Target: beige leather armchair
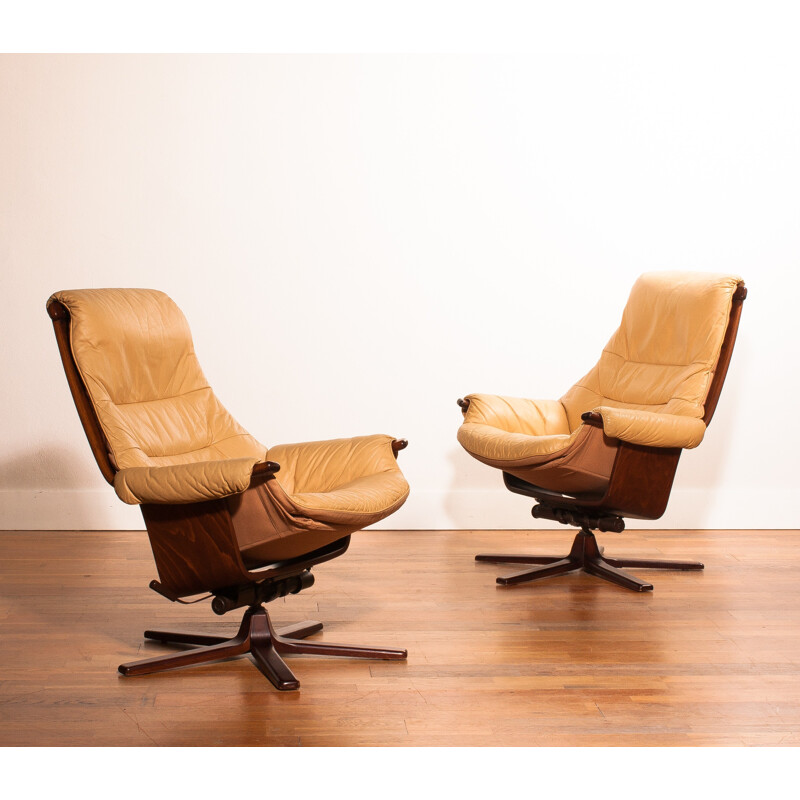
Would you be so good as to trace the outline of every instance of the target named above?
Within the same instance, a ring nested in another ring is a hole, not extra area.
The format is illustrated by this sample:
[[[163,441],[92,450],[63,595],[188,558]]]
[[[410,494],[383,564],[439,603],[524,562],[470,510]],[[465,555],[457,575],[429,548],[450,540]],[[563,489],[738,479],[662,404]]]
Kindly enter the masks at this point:
[[[532,515],[581,528],[568,556],[478,555],[476,560],[503,563],[534,564],[538,567],[496,579],[504,586],[580,569],[639,592],[653,589],[652,585],[622,571],[620,567],[703,569],[702,563],[604,558],[591,530],[623,531],[625,517],[657,519],[664,513],[681,451],[699,446],[714,412],[731,357],[746,289],[737,276],[682,272],[654,272],[639,277],[633,288],[619,327],[606,346],[596,366],[558,400],[534,400],[473,393],[458,401],[464,415],[457,439],[472,457],[502,471],[508,489],[537,499]]]
[[[409,489],[395,458],[407,442],[384,435],[264,447],[232,418],[211,390],[197,360],[187,322],[176,304],[162,292],[139,289],[99,289],[56,292],[47,303],[71,392],[99,468],[124,503],[140,504],[160,578],[150,587],[173,601],[209,592],[215,614],[246,606],[239,632],[231,639],[195,634],[145,631],[148,640],[200,645],[177,655],[161,656],[119,666],[123,675],[137,675],[249,653],[258,667],[278,689],[294,689],[300,685],[280,655],[296,653],[394,659],[406,658],[406,651],[301,641],[322,628],[321,622],[307,622],[276,632],[263,603],[312,585],[311,566],[342,554],[347,549],[351,534],[390,515],[406,501]]]

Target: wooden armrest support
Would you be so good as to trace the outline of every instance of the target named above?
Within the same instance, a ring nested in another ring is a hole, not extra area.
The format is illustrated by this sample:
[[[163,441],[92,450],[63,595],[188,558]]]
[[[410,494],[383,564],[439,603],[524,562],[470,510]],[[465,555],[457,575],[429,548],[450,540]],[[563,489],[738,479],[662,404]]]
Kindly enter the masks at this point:
[[[47,306],[47,311],[52,321],[59,351],[67,380],[80,420],[101,473],[107,482],[113,486],[116,469],[109,456],[109,448],[82,378],[75,363],[71,348],[70,314],[67,308],[59,301],[51,299]]]
[[[280,463],[269,461],[265,461],[254,465],[251,473],[253,477],[268,474],[277,473],[280,469]]]
[[[392,448],[393,454],[397,457],[398,452],[404,449],[408,446],[408,441],[405,439],[395,439],[392,443]]]
[[[677,447],[690,449],[699,445],[703,438],[706,427],[703,421],[695,418],[666,413],[651,412],[633,408],[620,408],[600,406],[592,411],[583,414],[581,418],[585,424],[602,429],[606,437],[638,445],[665,448]]]
[[[259,485],[263,483],[280,470],[280,464],[272,461],[259,462],[253,466],[250,479],[249,488]]]
[[[157,591],[170,599],[191,596],[217,588],[248,583],[251,578],[244,564],[227,505],[225,498],[190,504],[140,504],[158,570],[160,586]]]

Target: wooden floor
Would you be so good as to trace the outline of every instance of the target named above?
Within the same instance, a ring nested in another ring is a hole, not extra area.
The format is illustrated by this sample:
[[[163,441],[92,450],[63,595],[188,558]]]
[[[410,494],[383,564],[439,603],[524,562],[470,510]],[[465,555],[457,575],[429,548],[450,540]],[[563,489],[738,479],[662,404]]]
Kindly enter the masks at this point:
[[[142,641],[144,627],[235,632],[239,612],[217,618],[206,603],[188,607],[170,603],[146,588],[154,573],[145,533],[0,532],[0,745],[800,745],[800,531],[629,532],[599,536],[609,555],[697,558],[707,563],[705,573],[642,572],[656,584],[654,593],[637,594],[580,573],[514,587],[497,587],[495,575],[516,570],[472,561],[475,552],[566,552],[573,536],[562,532],[368,532],[355,535],[349,553],[315,568],[316,586],[269,606],[278,624],[313,617],[326,623],[321,640],[408,647],[408,663],[298,657],[288,661],[302,683],[299,692],[277,693],[247,658],[137,678],[124,678],[115,671],[119,662],[166,652],[167,646]]]

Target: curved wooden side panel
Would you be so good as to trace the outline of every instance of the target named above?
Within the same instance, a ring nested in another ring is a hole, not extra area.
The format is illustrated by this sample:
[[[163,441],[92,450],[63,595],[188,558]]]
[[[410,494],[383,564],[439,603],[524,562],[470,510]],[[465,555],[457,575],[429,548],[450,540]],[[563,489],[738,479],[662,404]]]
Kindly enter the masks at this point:
[[[253,581],[243,562],[225,499],[191,504],[176,505],[142,504],[140,508],[145,522],[160,581],[166,594],[176,597],[184,597]]]
[[[718,360],[705,402],[704,421],[707,426],[713,417],[728,370],[736,339],[744,300],[747,296],[747,291],[744,282],[740,282],[733,295],[728,324]]]
[[[604,494],[572,496],[541,488],[503,472],[505,485],[512,492],[529,496],[550,507],[590,512],[594,515],[611,515],[644,519],[659,519],[666,509],[681,452],[680,448],[658,448],[633,445],[617,440],[617,452],[608,486]]]
[[[656,519],[662,516],[666,508],[682,450],[678,448],[660,448],[633,444],[613,439],[617,450],[607,487],[602,497],[577,498],[575,502],[580,508],[600,509],[605,513],[644,519]],[[596,413],[588,413],[582,416],[585,424],[602,429],[602,417]]]
[[[656,448],[620,442],[609,485],[604,497],[595,504],[605,512],[621,516],[645,519],[659,519],[666,509],[681,453],[681,448]]]
[[[332,543],[294,558],[267,564],[258,569],[249,570],[244,564],[228,504],[228,498],[199,503],[174,505],[144,504],[140,506],[146,525],[161,585],[155,589],[173,600],[206,592],[216,593],[226,589],[294,575],[312,566],[343,554],[349,546],[350,535],[346,535]]]
[[[52,321],[59,351],[71,393],[81,422],[99,469],[109,484],[113,484],[116,469],[110,459],[108,445],[91,401],[74,359],[71,347],[70,313],[62,303],[52,299],[46,308]]]

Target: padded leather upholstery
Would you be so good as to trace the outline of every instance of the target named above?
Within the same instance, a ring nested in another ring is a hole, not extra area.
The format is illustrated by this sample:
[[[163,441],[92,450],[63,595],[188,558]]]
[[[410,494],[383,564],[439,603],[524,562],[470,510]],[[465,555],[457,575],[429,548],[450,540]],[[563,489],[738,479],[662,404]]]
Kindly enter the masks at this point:
[[[200,502],[217,498],[244,491],[250,483],[253,467],[261,459],[253,458],[190,462],[164,466],[132,467],[118,471],[114,480],[114,487],[120,499],[129,504],[150,503],[177,503]]]
[[[580,424],[580,414],[601,406],[634,409],[701,419],[714,368],[721,348],[729,317],[733,294],[741,279],[737,276],[679,272],[657,272],[643,275],[635,283],[623,314],[621,325],[606,346],[596,366],[561,398],[572,429]]]
[[[159,467],[205,461],[250,458],[262,461],[266,450],[236,422],[218,401],[205,378],[195,354],[189,327],[180,309],[166,294],[155,290],[133,289],[96,289],[58,292],[52,296],[70,311],[72,352],[108,443],[113,462],[121,470],[136,467]]]
[[[103,431],[116,472],[113,486],[124,503],[183,504],[247,494],[258,499],[247,506],[258,513],[242,514],[243,546],[255,547],[272,537],[285,538],[317,529],[327,542],[386,517],[405,502],[409,489],[394,456],[391,437],[383,435],[272,447],[269,451],[236,422],[214,395],[196,358],[188,325],[178,306],[163,292],[141,289],[100,289],[56,292],[52,297],[69,309],[72,352]],[[250,488],[253,466],[268,459],[282,465],[279,474]],[[278,523],[264,523],[268,516]]]
[[[684,272],[645,273],[636,281],[623,314],[621,325],[611,338],[594,368],[557,401],[520,399],[480,394],[466,395],[470,403],[458,433],[459,442],[474,458],[541,486],[567,492],[600,490],[612,471],[615,439],[653,447],[692,448],[700,444],[705,433],[704,405],[728,323],[733,295],[741,279],[735,276]],[[601,414],[604,431],[595,433],[582,423],[581,415],[591,410]]]
[[[391,447],[392,437],[376,435],[361,437],[295,444],[276,445],[268,450],[267,459],[281,464],[280,483],[296,505],[317,512],[321,510],[335,511],[346,509],[348,514],[372,514],[382,509],[389,502],[393,504],[407,495],[408,486],[399,469]]]

